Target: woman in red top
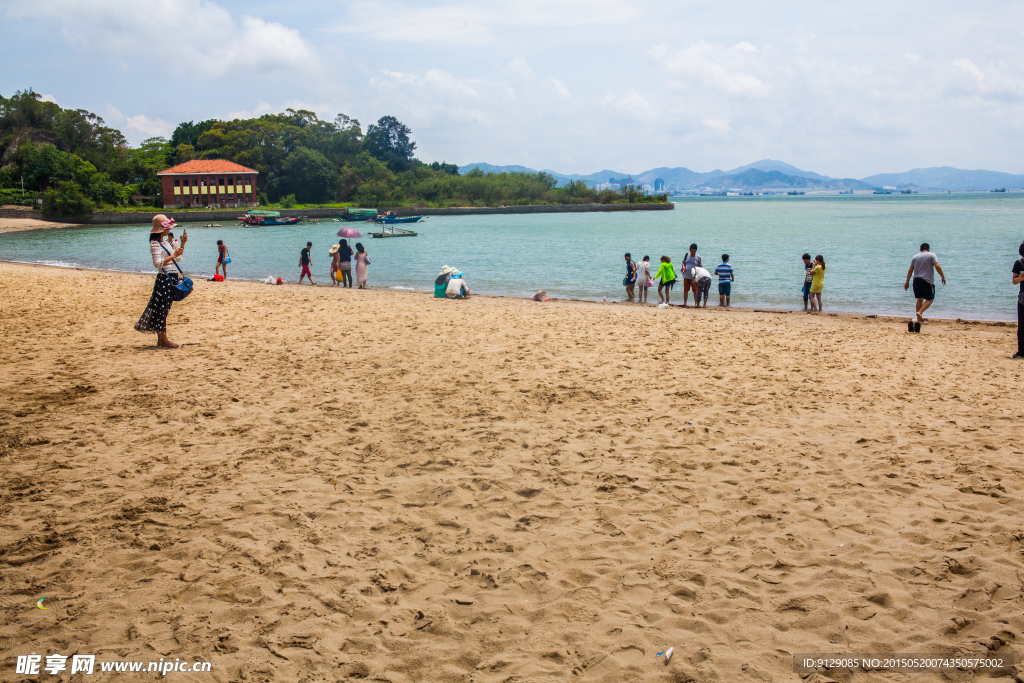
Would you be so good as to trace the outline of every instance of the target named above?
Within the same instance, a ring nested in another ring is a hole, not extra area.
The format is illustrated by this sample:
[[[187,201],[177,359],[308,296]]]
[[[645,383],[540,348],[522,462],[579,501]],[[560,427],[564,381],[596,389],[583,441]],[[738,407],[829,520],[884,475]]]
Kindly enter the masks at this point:
[[[217,265],[215,268],[215,275],[221,271],[225,280],[227,278],[225,257],[227,256],[227,249],[222,240],[217,240],[218,254],[218,260]]]

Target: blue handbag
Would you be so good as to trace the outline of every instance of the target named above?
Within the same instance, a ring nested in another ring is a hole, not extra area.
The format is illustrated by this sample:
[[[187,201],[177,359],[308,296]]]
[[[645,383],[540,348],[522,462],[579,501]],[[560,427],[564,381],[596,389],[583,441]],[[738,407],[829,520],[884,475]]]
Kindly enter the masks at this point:
[[[227,249],[225,249],[225,256],[222,263],[227,264],[231,263],[231,258]]]
[[[193,281],[184,275],[176,261],[172,261],[178,270],[181,276],[176,284],[173,285],[171,292],[172,301],[182,301],[193,292]],[[174,255],[167,248],[164,242],[160,242],[161,247],[170,255]]]

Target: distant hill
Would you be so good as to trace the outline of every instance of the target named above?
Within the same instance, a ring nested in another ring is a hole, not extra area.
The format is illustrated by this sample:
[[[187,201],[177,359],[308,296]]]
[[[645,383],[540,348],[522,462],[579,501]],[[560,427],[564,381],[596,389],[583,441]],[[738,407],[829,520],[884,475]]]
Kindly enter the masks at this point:
[[[932,189],[956,191],[979,191],[1002,188],[1011,189],[1024,189],[1024,175],[1015,175],[1007,173],[983,170],[964,170],[946,166],[915,169],[902,173],[879,174],[863,178],[864,181],[874,186],[894,186],[901,189],[911,187],[922,189]]]
[[[473,169],[478,168],[485,173],[498,173],[509,172],[507,173],[520,172],[535,173],[538,171],[523,166],[517,165],[499,166],[486,163],[472,163],[459,167],[459,172],[464,175],[468,173]]]
[[[778,170],[766,171],[753,168],[749,168],[740,173],[725,175],[709,181],[704,185],[712,189],[724,190],[737,189],[746,191],[795,189],[810,190],[836,190],[840,191],[859,190],[869,190],[873,187],[856,179],[837,179],[820,176],[816,178],[786,174]]]
[[[1024,176],[984,170],[967,170],[945,167],[916,169],[903,173],[874,175],[859,180],[851,178],[838,179],[797,168],[782,161],[765,159],[727,171],[696,172],[684,167],[660,167],[632,174],[633,181],[651,185],[658,179],[662,179],[668,192],[696,191],[701,189],[757,191],[787,189],[847,191],[852,190],[869,190],[885,186],[926,190],[981,191],[1000,188],[1013,189],[1024,189]],[[582,181],[593,187],[616,179],[628,177],[629,173],[605,169],[591,174],[564,174],[551,170],[543,171],[555,177],[561,186],[572,180]],[[538,172],[533,169],[518,165],[500,166],[483,163],[472,163],[459,168],[461,173],[467,173],[475,167],[485,172]]]
[[[812,172],[802,170],[791,165],[777,160],[764,159],[753,163],[733,169],[727,172],[730,175],[737,175],[749,170],[754,169],[762,171],[778,171],[786,175],[799,177],[810,178],[827,181],[832,179],[828,177]]]

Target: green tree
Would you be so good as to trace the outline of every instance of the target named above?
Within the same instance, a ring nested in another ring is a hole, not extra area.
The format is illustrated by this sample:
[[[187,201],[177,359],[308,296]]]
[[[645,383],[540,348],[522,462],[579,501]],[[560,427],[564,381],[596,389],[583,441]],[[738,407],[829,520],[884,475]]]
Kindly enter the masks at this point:
[[[411,130],[392,116],[385,116],[380,118],[376,124],[372,124],[368,127],[365,138],[366,150],[375,158],[385,163],[394,171],[402,171],[408,167],[412,159],[416,144],[410,140]]]
[[[78,183],[71,181],[63,181],[56,188],[47,190],[42,197],[42,210],[44,214],[55,216],[83,216],[92,213],[95,207],[94,203],[86,197]]]
[[[335,198],[339,180],[337,171],[328,159],[318,150],[301,147],[291,153],[285,160],[281,169],[283,191],[293,193],[300,203],[322,203]]]

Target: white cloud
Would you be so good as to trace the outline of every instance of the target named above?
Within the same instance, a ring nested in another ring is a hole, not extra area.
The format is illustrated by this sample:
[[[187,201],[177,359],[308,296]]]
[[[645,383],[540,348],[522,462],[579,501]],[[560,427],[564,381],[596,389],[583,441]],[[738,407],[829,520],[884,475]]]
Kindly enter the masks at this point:
[[[44,94],[40,96],[40,100],[46,102],[54,103],[55,104],[59,104],[56,99],[54,95],[50,94]]]
[[[606,107],[612,108],[626,115],[631,118],[642,119],[649,119],[654,118],[658,115],[651,104],[639,93],[633,89],[628,89],[623,95],[619,96],[611,94],[606,95],[601,104]]]
[[[673,55],[664,57],[663,62],[667,70],[681,77],[685,77],[708,88],[721,89],[731,94],[757,97],[770,94],[772,87],[750,72],[760,69],[760,63],[756,61],[754,56],[759,50],[749,42],[741,42],[732,47],[726,47],[701,40]]]
[[[141,134],[143,138],[154,137],[159,137],[170,138],[176,126],[158,118],[151,118],[145,115],[134,116],[126,117],[126,124],[129,131]]]
[[[561,80],[553,78],[549,78],[546,82],[554,91],[560,99],[567,100],[572,97],[571,93]]]
[[[234,13],[209,0],[159,0],[149,3],[132,0],[38,0],[30,3],[21,3],[7,11],[17,18],[30,17],[40,18],[60,28],[72,43],[85,49],[99,51],[122,63],[142,59],[159,63],[165,72],[178,75],[215,77],[301,71],[316,67],[317,60],[313,49],[296,30],[256,17]]]
[[[625,0],[478,0],[474,2],[457,2],[426,7],[400,2],[355,2],[350,7],[351,18],[326,30],[334,32],[360,35],[375,41],[456,44],[463,46],[489,44],[498,40],[500,34],[519,27],[582,27],[596,25],[613,25],[624,22],[638,15],[638,10]]]
[[[524,80],[532,80],[537,76],[534,70],[523,57],[519,57],[512,60],[507,68],[507,72],[514,76]]]

